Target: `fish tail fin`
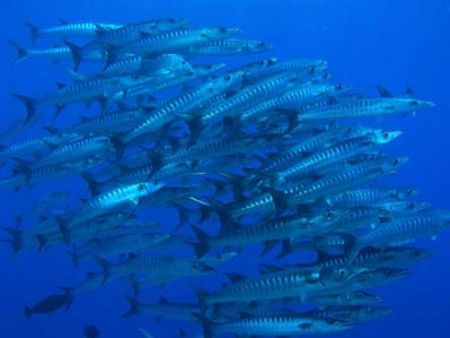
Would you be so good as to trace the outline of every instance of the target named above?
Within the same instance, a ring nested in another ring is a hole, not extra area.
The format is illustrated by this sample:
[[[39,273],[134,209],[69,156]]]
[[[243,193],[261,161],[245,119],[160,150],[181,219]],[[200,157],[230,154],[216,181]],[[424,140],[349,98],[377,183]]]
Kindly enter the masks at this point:
[[[47,240],[45,236],[46,235],[40,234],[38,234],[37,233],[36,238],[39,244],[39,250],[42,251],[45,247],[47,244]]]
[[[39,37],[40,35],[40,28],[34,24],[33,24],[29,22],[24,22],[25,25],[30,31],[32,43],[34,44]]]
[[[30,57],[30,51],[25,48],[21,46],[17,43],[15,41],[9,40],[8,39],[8,43],[16,50],[17,56],[16,60],[14,62],[15,65],[20,63],[24,61]]]
[[[198,288],[194,288],[195,294],[196,294],[199,308],[199,319],[205,319],[208,308],[206,301],[208,294],[207,292],[203,290]]]
[[[2,230],[6,232],[11,236],[11,240],[4,240],[2,241],[10,244],[14,254],[18,253],[22,248],[22,242],[21,233],[19,229],[15,228],[4,227],[0,227],[0,230]]]
[[[122,315],[122,318],[127,318],[135,314],[139,313],[140,309],[140,304],[137,299],[136,296],[132,296],[126,295],[124,296],[129,306],[128,310],[126,313]]]
[[[103,277],[102,284],[105,284],[111,275],[110,270],[110,263],[105,259],[101,257],[97,256],[95,258],[96,261],[100,266],[102,270]]]
[[[64,287],[60,286],[59,289],[61,289],[65,294],[67,298],[67,301],[65,306],[66,312],[70,308],[73,302],[74,298],[75,288],[73,287]]]
[[[191,225],[191,229],[192,229],[196,237],[197,241],[196,243],[193,243],[193,248],[198,259],[202,257],[206,254],[209,249],[209,244],[208,244],[210,237],[207,233],[198,227],[193,225]]]
[[[349,266],[353,264],[360,252],[363,247],[358,241],[355,241],[352,246],[348,249],[347,254],[347,259],[346,257],[347,263],[348,267]]]
[[[24,312],[26,318],[29,319],[31,318],[32,314],[32,309],[29,307],[25,307]]]
[[[91,174],[86,173],[82,173],[81,176],[86,182],[88,186],[89,191],[93,197],[97,195],[100,194],[101,190],[100,185],[94,178]]]
[[[203,333],[204,338],[212,338],[214,337],[213,326],[212,328],[212,323],[206,319],[202,319],[202,323]]]
[[[74,65],[73,66],[73,71],[76,72],[78,71],[82,60],[82,48],[79,46],[73,43],[68,41],[64,41],[64,43],[70,50],[72,57]]]
[[[63,240],[65,244],[69,244],[71,241],[71,233],[66,221],[66,220],[60,217],[57,217],[56,220],[59,227],[61,233],[63,237]]]
[[[27,124],[32,118],[35,115],[37,107],[36,106],[36,100],[32,98],[19,94],[13,94],[12,96],[16,98],[22,102],[25,105],[26,109],[26,113],[27,115],[25,120],[25,124]]]
[[[76,247],[74,246],[72,249],[68,251],[68,254],[72,262],[74,270],[77,270],[79,266],[79,255],[78,255]]]

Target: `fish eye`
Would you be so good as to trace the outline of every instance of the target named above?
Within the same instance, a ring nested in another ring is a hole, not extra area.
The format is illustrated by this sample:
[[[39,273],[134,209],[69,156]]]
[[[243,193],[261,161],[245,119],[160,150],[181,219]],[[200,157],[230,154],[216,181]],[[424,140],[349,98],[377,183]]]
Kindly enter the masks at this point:
[[[303,323],[299,325],[302,330],[304,330],[308,329],[312,327],[312,324],[310,323]]]
[[[396,159],[393,159],[392,163],[395,165],[399,164],[399,162],[400,162],[398,158],[394,158]]]
[[[139,183],[138,190],[141,191],[145,189],[145,184],[141,183],[140,185]]]
[[[410,104],[412,106],[418,106],[418,102],[415,100],[413,101],[411,101]]]
[[[231,79],[231,74],[230,76],[229,74],[224,77],[224,78],[226,81],[230,81]]]
[[[338,272],[338,276],[340,277],[344,277],[346,276],[346,272],[345,269],[339,269]]]
[[[227,33],[228,29],[227,31],[227,28],[223,27],[220,27],[218,28],[219,32],[223,33]]]
[[[390,138],[389,137],[389,133],[388,132],[384,132],[383,134],[383,138],[386,139]]]

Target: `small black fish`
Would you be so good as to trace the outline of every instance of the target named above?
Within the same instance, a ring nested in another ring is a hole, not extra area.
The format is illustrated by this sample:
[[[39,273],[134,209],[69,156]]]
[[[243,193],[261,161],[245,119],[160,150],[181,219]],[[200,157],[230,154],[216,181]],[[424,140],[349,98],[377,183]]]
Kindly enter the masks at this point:
[[[100,336],[100,332],[98,328],[96,326],[92,325],[87,325],[84,330],[84,334],[85,338],[97,338]]]
[[[67,288],[63,293],[51,295],[43,299],[33,306],[31,307],[26,307],[24,311],[27,319],[31,317],[34,314],[45,314],[54,312],[64,307],[66,308],[66,310],[70,307],[73,301],[73,292]]]

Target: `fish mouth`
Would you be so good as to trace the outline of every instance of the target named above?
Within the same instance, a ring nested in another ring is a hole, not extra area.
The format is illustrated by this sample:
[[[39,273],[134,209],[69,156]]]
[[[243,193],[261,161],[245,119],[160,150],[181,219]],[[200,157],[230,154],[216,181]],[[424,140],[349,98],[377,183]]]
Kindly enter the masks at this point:
[[[352,328],[353,326],[353,324],[349,322],[335,319],[331,318],[327,318],[329,319],[325,319],[325,320],[327,324],[335,329],[342,330],[348,330]]]
[[[392,140],[393,140],[401,136],[404,133],[401,131],[390,131],[389,134],[389,139]]]

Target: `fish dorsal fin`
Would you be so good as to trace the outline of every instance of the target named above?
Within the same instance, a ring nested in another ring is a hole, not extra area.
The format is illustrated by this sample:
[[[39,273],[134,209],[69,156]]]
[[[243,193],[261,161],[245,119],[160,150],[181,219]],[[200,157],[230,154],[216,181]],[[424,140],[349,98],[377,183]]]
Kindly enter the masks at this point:
[[[139,256],[135,253],[133,252],[129,252],[131,253],[128,253],[128,258],[131,259],[137,259],[138,257]]]
[[[60,132],[57,128],[49,126],[43,126],[42,128],[48,133],[53,136],[58,135]]]
[[[142,39],[148,38],[154,35],[145,31],[139,31],[140,37]]]
[[[284,268],[279,266],[267,264],[265,264],[261,266],[264,270],[265,271],[270,273],[279,272],[284,270]]]
[[[246,279],[246,276],[238,273],[226,273],[227,277],[233,282],[238,282]]]
[[[113,30],[109,29],[108,28],[97,23],[95,23],[96,31],[97,36],[101,36],[106,34],[112,31]]]
[[[317,250],[317,260],[320,262],[322,262],[330,260],[332,257],[332,256],[325,252],[320,250]]]
[[[377,85],[377,90],[379,93],[381,97],[386,98],[391,98],[393,97],[391,93],[384,87],[380,85],[378,87]]]
[[[412,97],[416,96],[416,94],[414,90],[414,89],[409,86],[406,89],[405,93],[408,97]]]
[[[89,121],[90,121],[90,117],[83,115],[81,115],[79,119],[81,123],[85,123]]]

